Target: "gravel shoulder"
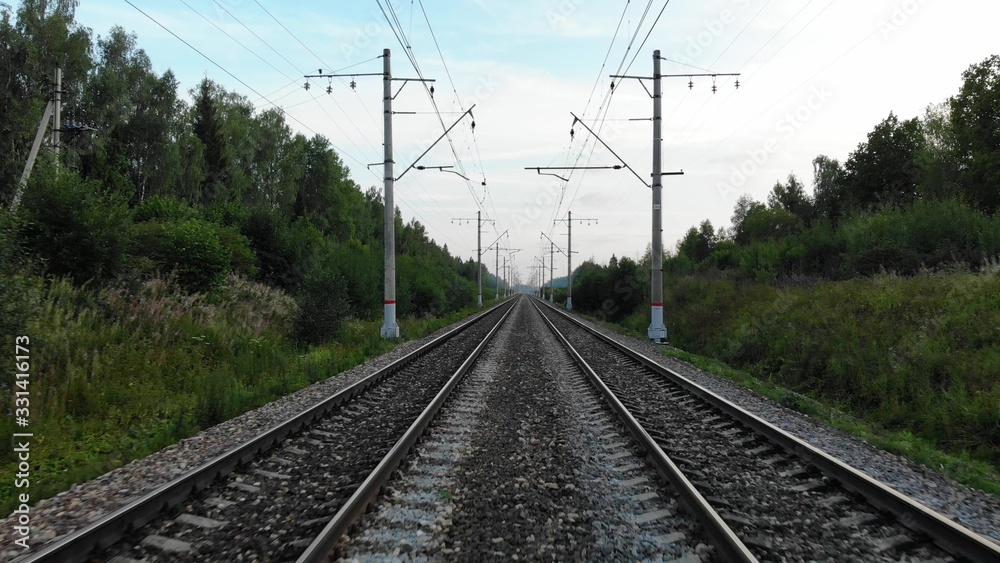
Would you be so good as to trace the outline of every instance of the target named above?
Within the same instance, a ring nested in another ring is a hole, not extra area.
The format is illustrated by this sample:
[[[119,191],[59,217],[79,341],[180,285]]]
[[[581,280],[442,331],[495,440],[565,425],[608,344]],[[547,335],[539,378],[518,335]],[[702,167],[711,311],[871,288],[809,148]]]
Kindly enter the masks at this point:
[[[580,317],[575,317],[601,333],[642,353],[659,364],[674,371],[853,466],[976,532],[1000,544],[1000,500],[985,492],[974,489],[901,456],[881,450],[868,443],[802,414],[784,407],[733,382],[703,371],[687,363],[663,354],[664,346],[617,333]]]

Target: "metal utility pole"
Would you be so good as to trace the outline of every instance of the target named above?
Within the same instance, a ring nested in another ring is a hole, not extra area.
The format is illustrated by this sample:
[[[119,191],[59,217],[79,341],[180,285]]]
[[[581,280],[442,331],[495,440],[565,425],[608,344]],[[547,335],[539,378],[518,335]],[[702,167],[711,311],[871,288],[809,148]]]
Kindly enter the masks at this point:
[[[384,174],[384,322],[380,331],[382,338],[395,339],[399,337],[399,327],[396,320],[395,262],[394,220],[395,213],[393,189],[394,185],[392,138],[392,90],[390,56],[390,49],[383,49],[383,93],[384,127],[384,158],[383,162]]]
[[[506,230],[498,236],[491,244],[487,246],[486,251],[492,248],[496,245],[496,261],[497,265],[494,267],[498,269],[499,261],[499,257],[498,259],[500,249],[499,244],[500,239],[507,234]],[[497,293],[496,297],[499,298],[498,281],[499,283],[499,272],[495,270],[495,277],[497,288]],[[480,282],[480,306],[481,304],[481,295],[482,291]],[[482,254],[480,251],[480,258]]]
[[[482,212],[477,210],[477,215],[475,219],[477,226],[477,306],[481,308],[483,306],[482,293],[482,256],[483,252],[481,244],[482,226],[483,223],[490,223],[494,225],[495,221],[490,219],[482,219]],[[452,218],[452,222],[457,221],[461,222],[466,221],[471,221],[473,218]]]
[[[647,331],[648,336],[654,343],[664,343],[667,339],[667,330],[663,318],[663,295],[662,272],[663,257],[662,252],[662,176],[683,174],[683,171],[663,173],[662,168],[661,132],[662,128],[662,105],[660,64],[661,58],[659,49],[653,51],[653,77],[618,75],[611,75],[611,78],[627,78],[638,79],[643,86],[642,80],[652,79],[653,85],[653,144],[652,167],[652,249],[651,272],[651,321]],[[716,91],[714,79],[719,76],[738,76],[738,73],[721,74],[717,73],[702,74],[666,75],[670,77],[689,77],[689,87],[693,88],[692,76],[712,76],[713,82],[712,91]],[[735,86],[739,87],[738,79]]]
[[[499,260],[498,255],[500,250],[504,250],[512,254],[521,250],[522,249],[502,248],[498,244],[496,248],[497,254],[497,269],[499,266]],[[507,256],[505,254],[504,261],[504,265],[503,274],[505,286],[505,292],[504,296],[507,297],[506,291],[508,283],[506,280]],[[498,268],[497,279],[496,287],[497,293],[497,300],[500,296],[499,283],[500,285],[500,270]]]
[[[46,104],[36,135],[20,178],[11,201],[10,211],[16,212],[25,187],[42,144],[50,120],[54,117],[50,143],[56,155],[56,160],[58,164],[58,146],[60,139],[61,89],[61,68],[57,68],[55,72],[55,86],[52,99]]]
[[[507,259],[507,255],[504,258],[504,265],[503,269],[504,275],[504,298],[508,298],[510,294],[509,287],[510,286]]]
[[[56,68],[55,75],[54,106],[54,110],[52,134],[52,145],[55,156],[55,164],[58,171],[59,165],[60,144],[61,138],[60,132],[61,124],[61,91],[62,75],[61,68]]]
[[[498,301],[500,300],[500,245],[498,244],[496,248],[493,269],[493,283],[497,292],[495,299]],[[508,261],[506,255],[504,258],[504,262]]]
[[[554,251],[557,250],[562,254],[569,255],[560,248],[542,231],[540,235],[550,242],[550,261],[549,265],[550,275],[550,303],[554,303],[554,274],[553,270],[554,262]]]
[[[665,342],[667,338],[667,329],[663,320],[662,254],[662,184],[661,167],[662,149],[661,145],[662,105],[660,66],[660,50],[655,50],[653,56],[653,145],[652,168],[652,252],[651,277],[651,322],[647,331],[648,337],[655,343]]]
[[[351,88],[355,86],[354,78],[360,76],[383,76],[384,146],[383,165],[384,177],[384,320],[380,333],[383,338],[392,339],[399,338],[400,332],[396,318],[395,255],[395,233],[394,224],[395,212],[393,186],[394,182],[399,180],[412,168],[424,169],[423,165],[417,168],[416,164],[434,146],[475,107],[474,105],[467,110],[398,177],[394,177],[394,164],[392,144],[392,101],[400,92],[407,82],[434,82],[434,79],[412,78],[393,78],[391,72],[391,50],[387,48],[383,50],[383,73],[324,74],[321,68],[318,74],[306,75],[305,89],[309,89],[308,78],[352,77]],[[392,81],[401,81],[402,85],[395,95],[392,91]],[[434,90],[432,85],[429,93],[433,95]],[[332,89],[328,87],[327,92],[332,94]]]
[[[544,253],[540,257],[536,257],[536,262],[541,262],[540,266],[536,263],[531,267],[535,272],[533,281],[538,283],[538,297],[543,300],[545,299],[544,288],[544,274],[545,270]]]
[[[482,232],[481,227],[481,211],[477,211],[477,279],[478,289],[477,306],[481,308],[483,306],[482,289],[482,268],[481,259],[482,255],[481,244],[481,236]]]
[[[572,261],[571,257],[573,252],[572,249],[572,232],[571,228],[573,219],[571,210],[567,214],[567,219],[556,220],[556,222],[566,222],[568,230],[567,235],[568,239],[567,257],[568,276],[567,280],[567,298],[566,305],[567,309],[572,310],[572,294],[573,276]],[[596,223],[599,220],[587,218],[581,219],[576,219],[581,222],[584,221],[592,221]]]

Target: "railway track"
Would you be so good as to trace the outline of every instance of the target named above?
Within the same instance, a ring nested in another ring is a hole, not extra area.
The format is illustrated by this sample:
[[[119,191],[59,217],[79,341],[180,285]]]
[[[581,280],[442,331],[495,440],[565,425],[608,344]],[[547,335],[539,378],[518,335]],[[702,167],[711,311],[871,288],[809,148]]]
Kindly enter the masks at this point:
[[[19,561],[263,561],[286,562],[414,560],[641,560],[692,563],[710,561],[1000,561],[1000,547],[622,345],[537,300],[520,298],[471,320],[299,416],[191,472],[100,521]]]
[[[685,507],[703,523],[724,561],[811,561],[815,560],[914,561],[1000,561],[1000,546],[881,483],[644,356],[595,331],[557,309],[533,299],[535,305],[593,383],[611,403],[660,472],[684,500]]]
[[[509,314],[513,305],[510,301],[480,315],[280,425],[270,429],[94,523],[23,558],[18,562],[139,561],[291,561],[319,548],[313,545],[334,514],[361,510],[378,489],[371,477],[373,469],[387,475],[403,456]]]
[[[659,561],[697,563],[711,550],[699,523],[679,508],[676,495],[662,483],[629,434],[564,351],[525,298],[435,422],[387,487],[385,493],[337,551],[343,561],[445,560],[450,561]]]

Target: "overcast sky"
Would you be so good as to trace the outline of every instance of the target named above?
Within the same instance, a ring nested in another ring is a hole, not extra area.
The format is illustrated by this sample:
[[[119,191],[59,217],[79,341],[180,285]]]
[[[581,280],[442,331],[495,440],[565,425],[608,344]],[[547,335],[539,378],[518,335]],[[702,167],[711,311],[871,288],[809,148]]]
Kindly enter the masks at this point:
[[[663,74],[741,73],[738,91],[732,77],[706,78],[663,79],[663,171],[683,170],[685,175],[664,177],[664,246],[671,251],[687,229],[707,218],[717,227],[728,226],[736,198],[745,193],[763,201],[775,182],[794,172],[811,191],[812,159],[820,153],[842,161],[890,111],[904,119],[922,115],[926,107],[958,93],[962,71],[1000,51],[995,39],[1000,3],[981,0],[720,0],[629,1],[612,0],[394,0],[392,9],[424,77],[435,79],[435,99],[446,127],[474,103],[475,131],[468,116],[419,163],[428,166],[452,166],[470,179],[434,170],[410,170],[396,185],[395,198],[405,220],[418,219],[437,242],[465,259],[476,254],[475,224],[454,224],[451,218],[474,217],[479,208],[495,222],[482,234],[484,247],[505,231],[504,246],[524,249],[514,256],[523,279],[540,251],[543,231],[566,249],[565,214],[598,221],[573,225],[574,265],[590,257],[604,264],[611,255],[639,257],[651,238],[651,190],[626,169],[557,172],[569,182],[523,169],[540,166],[612,166],[620,162],[578,124],[571,142],[572,112],[581,117],[642,179],[649,180],[652,156],[652,101],[637,79],[620,82],[609,100],[611,73],[651,76],[653,49],[661,50]],[[361,187],[382,186],[380,167],[365,165],[382,161],[382,82],[378,76],[357,77],[354,92],[344,80],[313,79],[307,92],[303,75],[319,71],[381,73],[381,49],[390,47],[394,77],[418,76],[376,1],[264,0],[131,0],[136,6],[240,80],[235,79],[122,0],[81,0],[76,19],[101,36],[116,24],[136,33],[158,72],[173,70],[185,95],[205,75],[254,101],[258,109],[281,105],[293,130],[329,137]],[[393,126],[397,177],[444,129],[421,85],[410,82],[394,100],[395,118]],[[565,259],[557,260],[556,275],[565,275]]]

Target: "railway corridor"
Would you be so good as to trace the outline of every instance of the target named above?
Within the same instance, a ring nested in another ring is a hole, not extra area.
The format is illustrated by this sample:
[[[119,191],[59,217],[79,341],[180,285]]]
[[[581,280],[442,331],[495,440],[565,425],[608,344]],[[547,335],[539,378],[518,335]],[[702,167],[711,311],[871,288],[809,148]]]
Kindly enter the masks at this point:
[[[249,561],[311,563],[323,561],[659,561],[685,563],[716,561],[1000,562],[1000,503],[757,397],[750,392],[664,357],[654,345],[599,331],[535,299],[519,296],[350,374],[316,385],[322,392],[295,394],[185,441],[185,451],[171,447],[35,507],[50,541],[15,559],[18,563],[111,561],[121,563]],[[138,475],[145,479],[163,471],[155,484],[123,496],[120,484]],[[83,526],[73,507],[89,511]],[[177,459],[190,469],[177,473]]]

